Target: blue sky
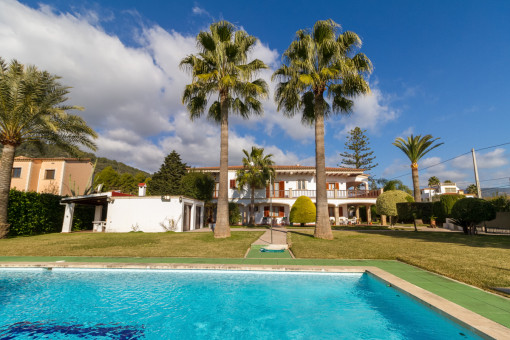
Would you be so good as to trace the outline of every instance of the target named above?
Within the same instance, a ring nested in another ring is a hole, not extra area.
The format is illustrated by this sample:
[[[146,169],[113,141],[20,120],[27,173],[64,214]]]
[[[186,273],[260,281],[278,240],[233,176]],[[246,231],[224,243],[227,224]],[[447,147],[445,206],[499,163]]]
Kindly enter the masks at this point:
[[[363,40],[362,51],[373,61],[374,71],[370,77],[372,95],[356,99],[355,110],[350,117],[337,117],[328,121],[326,128],[327,165],[336,166],[340,161],[339,152],[343,152],[346,132],[355,125],[366,129],[379,164],[373,171],[373,176],[389,178],[397,176],[407,184],[411,183],[409,163],[404,154],[391,144],[396,137],[413,134],[431,134],[445,143],[427,155],[420,163],[421,169],[475,149],[510,142],[508,130],[510,107],[507,82],[510,75],[510,20],[510,1],[315,1],[312,6],[306,1],[205,1],[201,2],[169,1],[23,1],[5,0],[0,3],[0,56],[8,60],[15,58],[62,76],[65,84],[73,87],[69,102],[86,107],[81,115],[100,133],[98,154],[150,171],[157,170],[165,155],[175,148],[189,165],[212,166],[219,164],[219,128],[205,120],[191,124],[180,101],[183,87],[190,78],[176,67],[180,59],[194,50],[194,37],[212,22],[222,19],[228,20],[260,39],[253,55],[269,64],[272,69],[261,75],[268,80],[298,29],[312,27],[316,20],[331,18],[348,30],[356,32]],[[289,120],[277,112],[272,98],[264,104],[266,116],[248,121],[232,118],[230,135],[230,164],[239,164],[244,150],[258,144],[274,155],[278,164],[314,164],[313,129],[301,126],[299,118]],[[508,145],[481,150],[477,155],[483,187],[510,186]],[[420,172],[422,187],[431,175],[459,182],[461,189],[473,182],[472,159],[467,155]]]

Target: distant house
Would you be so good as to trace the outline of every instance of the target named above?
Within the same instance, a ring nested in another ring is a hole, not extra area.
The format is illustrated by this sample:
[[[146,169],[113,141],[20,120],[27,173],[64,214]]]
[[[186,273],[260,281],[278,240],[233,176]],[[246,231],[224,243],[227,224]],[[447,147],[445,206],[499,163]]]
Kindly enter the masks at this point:
[[[457,194],[461,193],[464,194],[464,192],[457,187],[456,183],[440,183],[438,185],[421,189],[421,195],[422,201],[432,201],[434,196],[436,196],[446,194]]]
[[[22,191],[32,191],[40,193],[50,193],[65,196],[72,195],[71,189],[78,194],[82,194],[85,190],[92,175],[93,171],[93,166],[90,159],[66,158],[31,158],[20,156],[15,158],[12,171],[11,189],[16,189]]]

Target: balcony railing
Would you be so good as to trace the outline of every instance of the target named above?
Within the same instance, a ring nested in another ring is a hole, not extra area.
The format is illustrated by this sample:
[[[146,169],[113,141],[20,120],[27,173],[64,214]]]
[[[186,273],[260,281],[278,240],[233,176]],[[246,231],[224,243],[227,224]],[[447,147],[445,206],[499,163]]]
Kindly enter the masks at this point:
[[[312,198],[316,198],[316,190],[276,190],[272,192],[268,192],[265,190],[258,189],[260,190],[255,190],[255,199],[278,198],[296,198],[300,196],[306,196]],[[381,192],[380,190],[327,190],[327,198],[330,199],[371,198],[377,198]],[[230,195],[229,198],[250,198],[250,192],[244,192],[234,191],[233,195]],[[218,190],[213,191],[213,198],[218,198]]]

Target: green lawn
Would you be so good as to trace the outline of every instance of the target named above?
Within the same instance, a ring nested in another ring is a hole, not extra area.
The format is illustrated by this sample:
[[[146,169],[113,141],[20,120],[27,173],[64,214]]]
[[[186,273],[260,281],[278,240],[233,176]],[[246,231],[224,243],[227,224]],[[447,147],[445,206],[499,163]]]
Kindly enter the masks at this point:
[[[399,260],[452,278],[463,282],[487,289],[491,287],[510,287],[510,236],[490,236],[484,235],[470,236],[457,233],[397,231],[375,232],[334,231],[334,241],[315,239],[311,237],[312,231],[297,231],[293,230],[288,234],[292,244],[291,249],[296,258],[351,259],[384,259]]]
[[[50,234],[28,237],[19,237],[7,239],[0,239],[0,256],[95,256],[108,257],[112,256],[129,257],[184,257],[223,258],[236,258],[243,257],[250,245],[264,233],[259,231],[233,231],[231,237],[226,239],[214,239],[212,232],[180,233],[92,233]]]

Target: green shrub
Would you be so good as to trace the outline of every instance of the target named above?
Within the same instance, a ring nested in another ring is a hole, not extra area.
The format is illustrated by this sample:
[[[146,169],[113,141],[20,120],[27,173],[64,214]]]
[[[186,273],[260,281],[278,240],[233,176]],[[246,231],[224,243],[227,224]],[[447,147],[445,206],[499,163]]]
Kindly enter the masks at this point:
[[[289,221],[292,223],[299,223],[302,225],[316,221],[316,207],[309,197],[305,196],[301,196],[296,199],[293,205],[290,212]]]
[[[75,205],[75,208],[73,218],[73,222],[72,231],[88,230],[92,230],[92,223],[94,220],[95,210],[95,206],[85,205]]]
[[[241,217],[239,205],[233,202],[229,202],[229,224],[232,225],[236,225],[241,221]]]
[[[496,210],[490,202],[477,198],[464,198],[457,201],[452,208],[451,216],[454,223],[462,227],[465,234],[474,234],[476,225],[484,221],[488,221],[493,220],[496,216]]]
[[[408,223],[412,223],[416,217],[416,219],[422,219],[425,223],[429,223],[431,215],[436,215],[433,208],[434,207],[433,202],[405,202],[403,203],[398,203],[396,204],[398,216],[398,220]]]
[[[189,172],[182,177],[180,181],[181,183],[181,190],[182,194],[193,198],[206,201],[210,201],[212,199],[215,182],[211,175],[207,173],[197,172]]]
[[[502,195],[491,198],[487,200],[493,205],[497,212],[506,212],[510,211],[510,201],[506,196]]]
[[[10,190],[9,194],[8,215],[8,222],[10,225],[9,236],[32,235],[57,232],[61,231],[64,213],[64,206],[60,205],[61,196],[49,194],[40,194],[33,192],[23,192],[15,190]]]
[[[457,201],[465,197],[464,195],[456,194],[442,194],[444,195],[440,195],[440,201],[442,209],[442,214],[446,217],[451,217],[451,212],[454,205]]]
[[[382,215],[386,215],[391,217],[391,224],[394,224],[394,217],[398,215],[396,204],[398,203],[413,202],[414,200],[412,196],[407,193],[403,191],[397,190],[391,190],[382,193],[377,199],[376,204],[377,212]]]

